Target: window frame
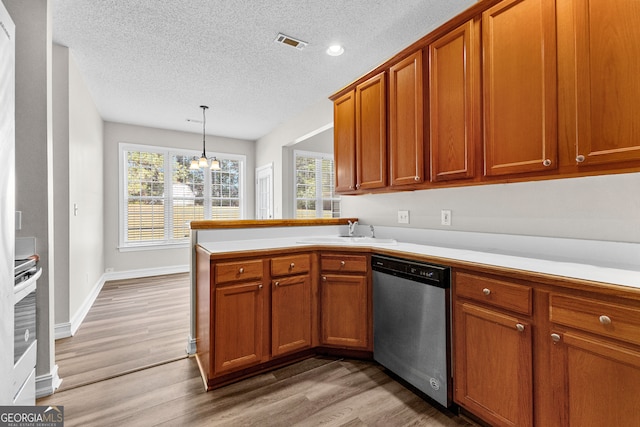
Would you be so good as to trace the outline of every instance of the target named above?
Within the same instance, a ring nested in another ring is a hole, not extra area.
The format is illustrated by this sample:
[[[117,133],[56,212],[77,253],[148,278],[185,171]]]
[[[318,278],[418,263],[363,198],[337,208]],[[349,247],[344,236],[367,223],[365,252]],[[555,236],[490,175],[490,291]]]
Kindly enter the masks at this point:
[[[318,186],[317,177],[316,173],[316,214],[315,218],[324,218],[320,214],[323,212],[322,207],[324,200],[332,200],[340,202],[340,209],[338,218],[341,217],[341,196],[335,193],[335,167],[336,167],[334,155],[333,153],[316,152],[305,150],[295,150],[294,148],[292,158],[292,165],[293,201],[293,219],[297,218],[297,203],[299,199],[297,197],[297,156],[306,157],[324,160],[330,159],[333,163],[333,191],[334,197],[330,199],[325,199],[321,197],[322,192],[321,179],[320,180],[320,186]],[[318,199],[318,193],[320,196]]]
[[[118,148],[119,185],[118,192],[118,250],[122,252],[144,250],[171,249],[175,248],[188,247],[190,243],[190,237],[179,239],[171,237],[173,233],[174,216],[172,208],[174,199],[173,190],[173,175],[172,162],[173,156],[200,157],[201,151],[171,147],[119,142]],[[128,195],[127,190],[128,176],[127,153],[136,151],[163,154],[164,158],[165,192],[167,192],[163,198],[165,221],[165,231],[163,240],[133,241],[127,241],[127,207]],[[238,181],[239,219],[245,219],[247,206],[246,195],[246,155],[238,154],[214,152],[207,152],[209,157],[215,157],[219,160],[231,160],[239,162]],[[211,203],[212,178],[210,173],[204,175],[203,185]],[[204,203],[204,218],[211,217],[212,209],[210,203]]]

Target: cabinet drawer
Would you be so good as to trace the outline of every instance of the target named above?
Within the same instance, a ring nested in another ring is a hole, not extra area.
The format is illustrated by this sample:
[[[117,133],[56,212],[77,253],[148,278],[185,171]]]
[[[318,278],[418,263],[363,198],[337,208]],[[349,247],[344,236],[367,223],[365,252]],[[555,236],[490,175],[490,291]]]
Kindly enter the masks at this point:
[[[333,255],[321,255],[321,272],[341,272],[364,273],[368,272],[368,264],[366,256],[352,255],[343,255],[337,254]]]
[[[261,279],[263,274],[263,264],[262,260],[247,260],[243,261],[239,261],[215,264],[215,283],[220,284],[238,281]]]
[[[640,309],[622,305],[602,302],[585,298],[574,297],[556,294],[551,294],[550,299],[550,320],[554,323],[563,325],[640,345]]]
[[[455,273],[455,290],[456,296],[469,299],[493,306],[498,307],[515,312],[528,315],[532,315],[532,287],[498,280],[485,277],[472,275],[463,273]]]
[[[275,277],[278,276],[282,276],[306,273],[310,271],[310,256],[306,253],[301,255],[296,255],[280,257],[271,259],[271,275]]]

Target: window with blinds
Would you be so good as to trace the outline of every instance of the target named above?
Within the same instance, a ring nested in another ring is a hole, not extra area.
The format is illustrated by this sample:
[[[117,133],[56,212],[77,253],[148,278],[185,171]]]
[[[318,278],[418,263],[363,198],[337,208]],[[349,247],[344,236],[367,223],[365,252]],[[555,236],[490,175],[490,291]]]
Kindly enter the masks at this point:
[[[199,154],[195,152],[180,152],[174,149],[126,144],[120,144],[120,154],[123,182],[121,194],[121,230],[120,247],[130,247],[183,244],[189,241],[190,229],[189,224],[191,220],[214,219],[240,219],[244,217],[243,189],[245,156],[216,154],[221,166],[220,170],[201,169],[193,170],[189,169],[191,159]]]
[[[340,197],[335,194],[335,180],[333,155],[329,154],[300,151],[294,151],[294,158],[295,172],[294,176],[295,198],[295,218],[335,218],[340,217]]]

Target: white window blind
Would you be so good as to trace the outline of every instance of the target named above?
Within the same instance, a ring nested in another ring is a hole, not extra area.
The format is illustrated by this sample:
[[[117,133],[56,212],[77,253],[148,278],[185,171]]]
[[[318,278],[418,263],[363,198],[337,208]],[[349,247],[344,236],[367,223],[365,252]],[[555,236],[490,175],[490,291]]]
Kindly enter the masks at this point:
[[[124,248],[132,247],[183,244],[189,241],[190,228],[189,224],[191,220],[214,219],[240,219],[244,217],[243,189],[245,156],[216,154],[221,166],[219,171],[189,169],[190,160],[199,153],[166,148],[134,145],[130,144],[120,144],[120,153],[122,177],[120,228],[120,246]]]
[[[340,217],[340,198],[335,193],[335,180],[333,156],[329,154],[301,151],[295,150],[294,155],[294,169],[295,205],[294,209],[296,218],[335,218]]]

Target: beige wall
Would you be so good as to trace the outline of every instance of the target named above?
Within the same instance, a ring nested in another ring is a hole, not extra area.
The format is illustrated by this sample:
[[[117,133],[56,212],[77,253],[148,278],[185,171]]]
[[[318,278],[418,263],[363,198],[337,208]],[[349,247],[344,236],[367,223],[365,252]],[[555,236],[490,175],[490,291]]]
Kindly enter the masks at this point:
[[[106,122],[104,132],[104,244],[104,267],[115,272],[140,270],[141,276],[145,274],[143,270],[150,272],[154,270],[171,269],[187,271],[189,263],[189,246],[171,249],[142,250],[121,252],[118,247],[119,243],[119,204],[118,147],[119,143],[127,143],[188,149],[197,151],[201,149],[202,135],[197,133],[189,133],[144,127],[110,122]],[[246,155],[246,179],[245,186],[246,218],[253,218],[255,209],[254,179],[255,181],[255,145],[253,141],[225,138],[207,135],[207,153],[219,152]]]

